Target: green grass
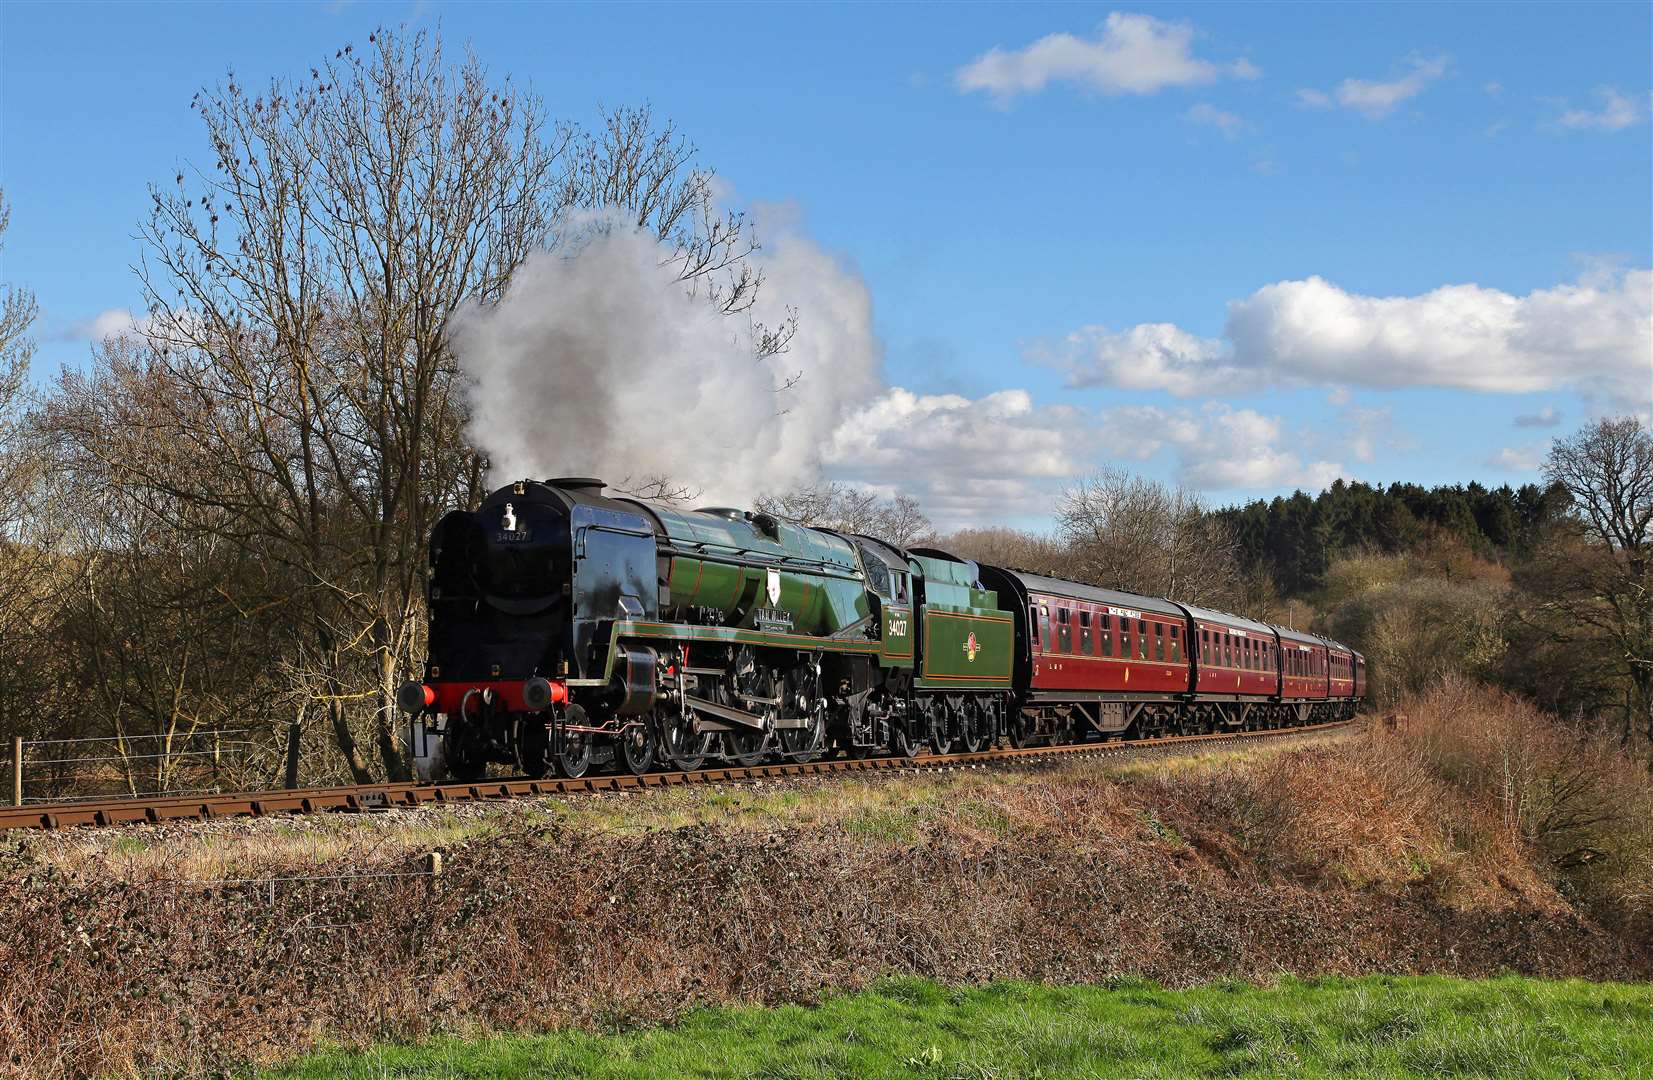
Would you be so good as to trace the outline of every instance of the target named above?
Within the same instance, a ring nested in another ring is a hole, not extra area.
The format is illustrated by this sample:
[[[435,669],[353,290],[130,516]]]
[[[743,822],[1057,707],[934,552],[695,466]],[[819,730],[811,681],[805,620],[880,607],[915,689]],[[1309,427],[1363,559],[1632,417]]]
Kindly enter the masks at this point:
[[[979,989],[950,989],[916,979],[889,982],[870,992],[831,998],[819,1006],[698,1010],[671,1026],[611,1034],[577,1032],[434,1042],[417,1047],[379,1046],[364,1053],[328,1052],[264,1076],[289,1080],[341,1076],[365,1078],[744,1077],[796,1080],[833,1077],[925,1077],[982,1080],[1046,1077],[1555,1077],[1653,1078],[1653,987],[1507,978],[1483,981],[1423,978],[1286,980],[1271,988],[1229,983],[1176,992],[1129,980],[1107,987],[1048,987],[1010,982]]]

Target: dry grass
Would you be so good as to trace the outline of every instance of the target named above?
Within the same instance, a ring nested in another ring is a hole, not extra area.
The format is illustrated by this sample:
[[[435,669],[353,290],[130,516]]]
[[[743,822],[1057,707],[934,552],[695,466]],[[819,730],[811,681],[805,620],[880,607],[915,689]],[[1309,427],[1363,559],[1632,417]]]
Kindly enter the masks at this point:
[[[1518,823],[1548,818],[1504,812],[1489,790],[1445,769],[1417,721],[1404,731],[1250,753],[1121,765],[1099,759],[1024,770],[910,774],[798,786],[703,789],[431,812],[35,836],[0,853],[0,1073],[71,1075],[156,1068],[198,1072],[282,1058],[311,1045],[578,1025],[605,1028],[674,1017],[692,1005],[812,1000],[895,973],[969,984],[1005,978],[1067,983],[1136,975],[1178,986],[1222,977],[1423,972],[1621,978],[1653,971],[1648,958],[1572,911],[1568,880]],[[440,878],[420,876],[420,854],[436,848],[445,858]]]
[[[1427,801],[1438,818],[1467,817],[1460,823],[1505,873],[1525,865],[1636,941],[1653,942],[1653,773],[1611,739],[1571,726],[1506,693],[1453,678],[1407,702],[1395,727],[1376,726],[1367,758],[1369,772],[1392,790],[1411,790]]]

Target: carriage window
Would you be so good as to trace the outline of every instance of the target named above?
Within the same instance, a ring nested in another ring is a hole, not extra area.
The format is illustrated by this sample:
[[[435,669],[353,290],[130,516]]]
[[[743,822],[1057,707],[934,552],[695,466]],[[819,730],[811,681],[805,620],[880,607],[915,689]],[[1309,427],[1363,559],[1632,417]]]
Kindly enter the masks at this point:
[[[1030,605],[1029,614],[1032,631],[1032,643],[1036,646],[1040,644],[1041,638],[1041,630],[1037,607]]]
[[[1164,624],[1156,623],[1154,627],[1155,635],[1155,659],[1162,661],[1165,660],[1165,655]]]
[[[1146,661],[1149,657],[1148,630],[1148,625],[1145,620],[1138,619],[1138,628],[1139,658]]]
[[[1235,666],[1233,654],[1233,635],[1224,633],[1223,638],[1223,648],[1224,666],[1231,668]]]
[[[1181,663],[1181,657],[1179,627],[1173,626],[1170,631],[1170,638],[1171,660],[1175,663]]]
[[[1132,643],[1130,619],[1122,617],[1120,621],[1120,658],[1128,659],[1132,658],[1133,647]]]
[[[1099,616],[1098,625],[1102,656],[1111,657],[1114,653],[1114,648],[1111,615],[1104,613]]]
[[[1091,655],[1093,651],[1091,636],[1091,619],[1089,611],[1081,610],[1079,614],[1079,621],[1081,638],[1080,645],[1080,652],[1085,655]]]
[[[1209,665],[1211,661],[1210,654],[1210,630],[1202,628],[1200,631],[1200,660],[1202,664]]]

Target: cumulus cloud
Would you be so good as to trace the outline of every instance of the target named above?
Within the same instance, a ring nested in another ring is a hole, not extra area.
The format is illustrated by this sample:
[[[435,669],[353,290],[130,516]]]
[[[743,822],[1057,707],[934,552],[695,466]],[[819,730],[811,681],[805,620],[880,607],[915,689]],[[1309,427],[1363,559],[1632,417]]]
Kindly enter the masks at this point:
[[[1518,427],[1530,428],[1555,427],[1562,423],[1563,415],[1555,408],[1546,406],[1536,413],[1518,415],[1514,421],[1514,425]]]
[[[1225,138],[1231,140],[1237,139],[1244,129],[1244,121],[1235,114],[1221,110],[1207,103],[1198,103],[1189,109],[1186,115],[1189,120],[1197,124],[1213,126],[1218,129]]]
[[[1298,101],[1309,106],[1327,108],[1336,105],[1356,110],[1371,118],[1377,119],[1388,115],[1402,103],[1417,96],[1446,73],[1449,61],[1445,56],[1426,57],[1415,54],[1403,61],[1401,72],[1389,80],[1369,80],[1346,78],[1330,92],[1312,88],[1301,89],[1297,93]]]
[[[1549,440],[1512,447],[1504,447],[1484,461],[1485,466],[1501,471],[1532,474],[1538,472],[1551,445]]]
[[[129,309],[122,306],[105,310],[88,320],[75,324],[66,336],[72,339],[89,339],[95,342],[100,342],[113,337],[138,336],[146,332],[150,321],[147,316],[137,316]]]
[[[1110,95],[1151,94],[1168,87],[1203,85],[1226,75],[1250,80],[1261,73],[1255,65],[1244,59],[1224,65],[1193,55],[1195,29],[1186,22],[1163,21],[1150,15],[1116,12],[1109,14],[1094,38],[1086,39],[1067,33],[1050,34],[1019,50],[991,49],[955,72],[955,83],[962,92],[985,91],[1004,101],[1021,93],[1037,93],[1053,82],[1077,83]]]
[[[892,386],[850,413],[831,436],[822,459],[830,474],[886,493],[901,490],[914,496],[941,527],[996,521],[1045,510],[1060,484],[1085,472],[1091,465],[1084,451],[1098,444],[1091,418],[1076,407],[1038,404],[1025,389],[1010,389],[975,398],[954,394],[922,394]]]
[[[1501,393],[1531,393],[1568,389],[1608,398],[1620,406],[1645,406],[1653,392],[1653,271],[1595,271],[1577,282],[1518,296],[1473,284],[1447,286],[1413,297],[1375,297],[1351,293],[1319,277],[1275,283],[1229,304],[1223,338],[1203,338],[1169,324],[1145,324],[1115,333],[1099,326],[1082,328],[1056,346],[1074,385],[1109,385],[1137,389],[1162,389],[1181,396],[1246,392],[1277,382],[1391,387],[1432,386]]]
[[[1147,458],[1167,449],[1174,456],[1179,479],[1196,488],[1218,491],[1250,491],[1288,487],[1319,488],[1348,473],[1342,464],[1325,460],[1308,461],[1292,444],[1281,418],[1213,402],[1198,408],[1166,409],[1148,405],[1119,407],[1103,414],[1103,430],[1130,432],[1128,443],[1138,457]]]
[[[1638,125],[1646,120],[1647,111],[1643,104],[1633,97],[1622,93],[1615,88],[1603,86],[1596,91],[1603,102],[1599,112],[1586,109],[1571,109],[1562,114],[1558,122],[1563,127],[1575,130],[1590,130],[1614,132]]]

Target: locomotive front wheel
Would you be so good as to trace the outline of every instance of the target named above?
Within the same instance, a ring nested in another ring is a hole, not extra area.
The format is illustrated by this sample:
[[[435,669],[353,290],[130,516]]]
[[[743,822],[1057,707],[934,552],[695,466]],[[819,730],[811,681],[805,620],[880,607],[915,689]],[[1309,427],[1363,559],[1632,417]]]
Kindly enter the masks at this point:
[[[634,775],[644,775],[654,766],[657,750],[657,741],[652,718],[646,719],[629,727],[617,738],[618,758],[624,769]]]
[[[569,779],[577,779],[584,776],[591,766],[593,756],[591,736],[584,732],[573,732],[565,730],[559,732],[556,760],[560,774]],[[571,705],[566,716],[567,723],[584,726],[587,722],[587,715],[580,705]]]

